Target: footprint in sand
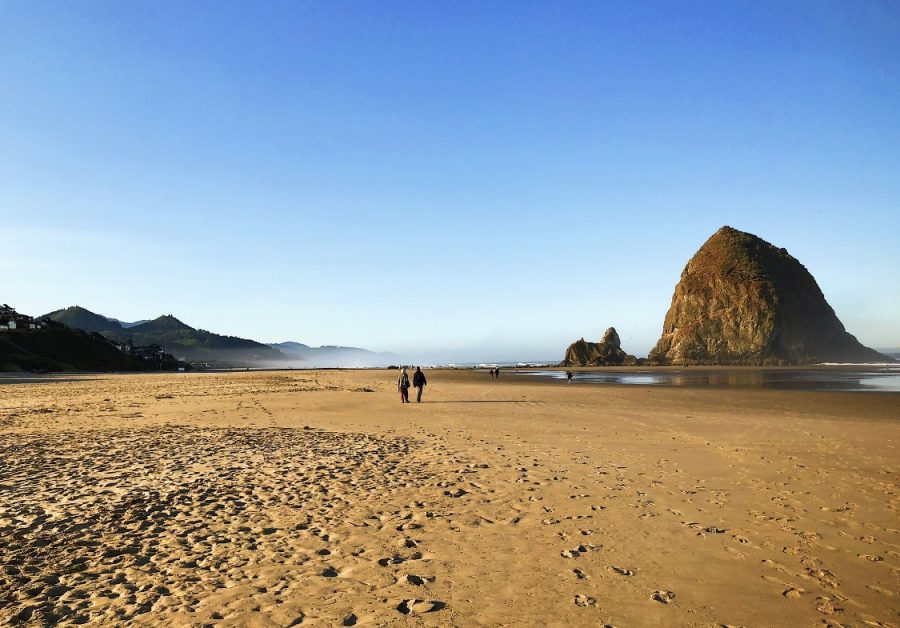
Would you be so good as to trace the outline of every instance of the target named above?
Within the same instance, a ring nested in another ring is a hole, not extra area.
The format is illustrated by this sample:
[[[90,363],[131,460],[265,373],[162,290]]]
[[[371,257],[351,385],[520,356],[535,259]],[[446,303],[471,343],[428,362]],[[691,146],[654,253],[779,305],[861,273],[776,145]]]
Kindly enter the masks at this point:
[[[834,588],[840,586],[840,583],[832,572],[826,569],[821,569],[807,568],[807,572],[809,576],[818,581],[824,586],[828,586]]]
[[[628,576],[632,576],[636,573],[634,571],[623,567],[615,566],[610,566],[611,570],[621,575]]]
[[[396,554],[390,557],[380,559],[376,562],[381,566],[386,567],[393,564],[401,564],[408,561],[415,561],[422,560],[424,555],[420,552],[416,551],[411,553],[407,558]]]
[[[877,592],[888,597],[894,597],[895,594],[891,591],[882,587],[875,585],[870,584],[865,586],[869,589]]]
[[[597,549],[597,547],[591,544],[582,544],[577,547],[570,550],[564,550],[560,553],[562,557],[567,558],[577,558],[591,550]]]
[[[405,578],[406,582],[415,586],[423,586],[436,580],[436,576],[431,576],[425,577],[412,574],[408,574]]]
[[[586,580],[590,578],[590,577],[587,573],[580,569],[576,568],[572,570],[573,572],[579,580]]]
[[[874,555],[863,554],[859,554],[858,557],[873,562],[880,562],[884,560],[883,557],[878,556]]]
[[[835,607],[830,598],[822,596],[817,598],[815,607],[818,612],[827,615],[831,615],[842,612],[842,608]]]
[[[651,599],[659,602],[665,604],[671,604],[676,596],[674,592],[669,591],[665,590],[657,590],[652,594]]]
[[[447,606],[445,602],[435,600],[429,601],[418,599],[404,599],[396,606],[396,610],[405,615],[412,613],[428,613],[440,611]]]
[[[595,598],[581,594],[577,594],[574,599],[575,605],[581,607],[591,607],[596,606],[597,602]]]

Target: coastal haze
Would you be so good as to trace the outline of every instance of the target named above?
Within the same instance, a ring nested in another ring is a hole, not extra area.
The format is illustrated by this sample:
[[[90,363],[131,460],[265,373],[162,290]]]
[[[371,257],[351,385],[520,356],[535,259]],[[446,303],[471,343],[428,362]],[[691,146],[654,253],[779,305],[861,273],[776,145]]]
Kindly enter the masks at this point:
[[[8,3],[0,5],[0,211],[0,624],[32,626],[894,626],[900,616],[900,256],[900,14],[891,3],[618,4],[590,3],[163,3]]]

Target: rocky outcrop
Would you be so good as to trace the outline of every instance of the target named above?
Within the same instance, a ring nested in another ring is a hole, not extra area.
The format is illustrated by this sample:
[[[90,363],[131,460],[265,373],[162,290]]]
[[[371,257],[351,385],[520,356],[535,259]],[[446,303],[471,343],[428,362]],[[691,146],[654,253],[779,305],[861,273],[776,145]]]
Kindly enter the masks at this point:
[[[676,287],[670,308],[665,318],[662,335],[647,359],[656,364],[800,364],[822,362],[889,362],[890,358],[864,346],[846,331],[825,298],[815,280],[803,265],[782,248],[778,248],[756,236],[725,226],[708,239],[687,264]]]
[[[619,336],[614,328],[610,327],[605,332],[600,342],[596,343],[587,341],[583,338],[571,344],[568,348],[561,366],[602,366],[621,365],[627,362],[636,363],[634,356],[629,356],[622,350]]]

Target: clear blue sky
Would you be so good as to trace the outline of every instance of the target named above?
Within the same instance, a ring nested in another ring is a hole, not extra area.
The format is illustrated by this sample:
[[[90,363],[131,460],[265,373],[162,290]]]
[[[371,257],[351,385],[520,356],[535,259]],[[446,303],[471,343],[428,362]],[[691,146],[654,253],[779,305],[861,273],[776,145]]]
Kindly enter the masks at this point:
[[[696,2],[34,2],[0,1],[0,260],[3,300],[32,315],[75,304],[128,321],[172,312],[194,327],[261,340],[343,344],[462,360],[561,358],[567,343],[580,337],[597,339],[610,324],[619,330],[626,350],[644,356],[658,337],[678,276],[692,253],[723,223],[751,232],[787,249],[810,269],[847,329],[871,347],[900,346],[900,2]]]

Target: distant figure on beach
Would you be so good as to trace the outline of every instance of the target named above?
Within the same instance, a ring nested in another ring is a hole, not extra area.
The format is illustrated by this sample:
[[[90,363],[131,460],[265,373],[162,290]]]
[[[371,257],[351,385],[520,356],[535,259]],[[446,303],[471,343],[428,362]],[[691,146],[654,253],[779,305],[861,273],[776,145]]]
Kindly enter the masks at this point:
[[[413,386],[417,388],[417,402],[421,402],[422,395],[423,391],[423,387],[427,384],[426,378],[420,367],[417,366],[413,378]]]
[[[494,379],[495,377],[495,370],[496,369],[492,368],[490,370],[490,375],[491,379]]]
[[[495,368],[494,371],[494,377],[498,379],[500,375],[500,370],[499,368]]]
[[[407,373],[407,369],[403,366],[398,381],[398,390],[400,393],[401,399],[401,403],[409,403],[409,397],[408,392],[410,385],[410,381]]]
[[[566,371],[566,375],[568,383],[571,383],[573,378],[573,374],[572,371]]]

